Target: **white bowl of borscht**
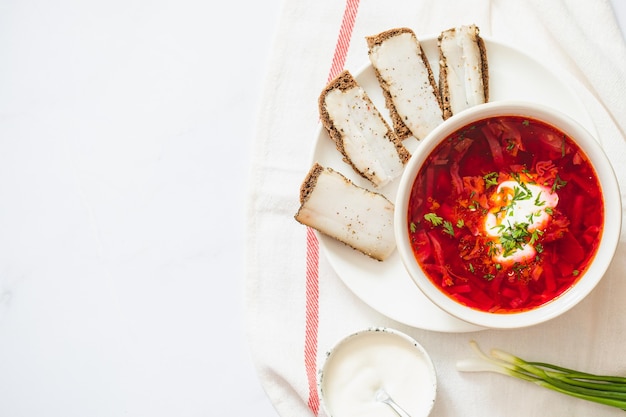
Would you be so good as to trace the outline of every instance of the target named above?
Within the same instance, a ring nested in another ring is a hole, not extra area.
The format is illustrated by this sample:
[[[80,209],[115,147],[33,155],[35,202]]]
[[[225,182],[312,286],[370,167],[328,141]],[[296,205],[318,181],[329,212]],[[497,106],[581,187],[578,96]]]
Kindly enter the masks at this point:
[[[621,229],[621,202],[618,184],[610,163],[595,137],[575,120],[557,110],[526,102],[504,101],[478,105],[449,118],[423,139],[407,164],[399,185],[395,208],[394,228],[400,257],[409,274],[423,293],[441,309],[458,318],[486,328],[518,328],[537,324],[556,317],[569,310],[589,294],[603,277],[614,255]]]

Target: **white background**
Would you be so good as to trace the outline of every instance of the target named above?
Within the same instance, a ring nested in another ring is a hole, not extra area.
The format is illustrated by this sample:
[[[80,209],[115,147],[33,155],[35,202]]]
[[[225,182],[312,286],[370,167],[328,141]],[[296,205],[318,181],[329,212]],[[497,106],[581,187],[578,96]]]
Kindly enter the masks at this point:
[[[277,415],[259,384],[249,354],[244,325],[244,284],[245,200],[248,175],[246,168],[255,136],[254,125],[280,10],[280,0],[211,3],[197,0],[20,1],[0,0],[0,260],[0,416],[207,416],[219,415],[268,417]],[[622,26],[626,27],[626,2],[613,0]]]
[[[1,0],[0,5],[0,297],[0,417],[193,416],[276,416],[274,409],[261,388],[250,360],[243,320],[244,300],[244,219],[248,160],[255,133],[255,119],[280,9],[279,0],[232,2],[188,0]]]

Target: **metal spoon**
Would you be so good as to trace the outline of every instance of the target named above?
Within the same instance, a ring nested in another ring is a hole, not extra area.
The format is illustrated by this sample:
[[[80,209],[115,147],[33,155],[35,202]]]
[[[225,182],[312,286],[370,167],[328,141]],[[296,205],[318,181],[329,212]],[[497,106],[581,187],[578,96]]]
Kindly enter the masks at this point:
[[[376,401],[384,403],[391,407],[399,417],[410,417],[410,415],[399,406],[390,396],[385,390],[384,388],[380,388],[375,392],[375,397]]]

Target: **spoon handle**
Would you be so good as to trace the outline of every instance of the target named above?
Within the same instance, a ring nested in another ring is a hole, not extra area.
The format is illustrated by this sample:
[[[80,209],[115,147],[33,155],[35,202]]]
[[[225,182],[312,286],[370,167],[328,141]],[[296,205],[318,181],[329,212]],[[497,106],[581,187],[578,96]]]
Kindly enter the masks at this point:
[[[384,402],[388,405],[395,411],[398,416],[403,417],[412,417],[394,402],[388,402],[390,401],[386,402]]]
[[[385,390],[381,388],[376,392],[375,397],[377,401],[384,403],[391,407],[399,417],[412,417],[408,413],[399,406],[389,395]]]

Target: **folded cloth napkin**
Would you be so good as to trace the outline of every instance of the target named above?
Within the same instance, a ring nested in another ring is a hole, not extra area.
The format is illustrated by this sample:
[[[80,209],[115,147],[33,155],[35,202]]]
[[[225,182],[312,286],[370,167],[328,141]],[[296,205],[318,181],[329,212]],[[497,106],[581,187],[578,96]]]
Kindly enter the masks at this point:
[[[328,80],[344,68],[356,71],[367,63],[367,46],[363,37],[396,27],[411,27],[419,37],[438,34],[443,29],[471,23],[478,25],[482,35],[524,52],[561,75],[582,102],[595,127],[600,142],[614,166],[622,190],[626,190],[626,139],[626,48],[608,0],[562,0],[477,0],[315,1],[292,0],[284,3],[258,121],[252,161],[247,216],[247,242],[246,323],[251,352],[263,387],[281,416],[325,415],[316,388],[317,373],[328,350],[344,335],[372,326],[390,326],[407,333],[419,341],[431,355],[438,373],[438,397],[431,416],[500,417],[564,415],[571,416],[622,416],[622,411],[572,398],[497,374],[460,374],[454,366],[457,360],[473,356],[467,342],[474,338],[485,348],[499,347],[525,357],[598,373],[626,374],[626,302],[626,246],[623,232],[616,256],[605,278],[583,302],[562,316],[543,324],[519,330],[489,330],[455,333],[419,329],[387,318],[352,293],[330,266],[314,232],[293,220],[299,205],[299,187],[310,166],[319,120],[316,99]]]

